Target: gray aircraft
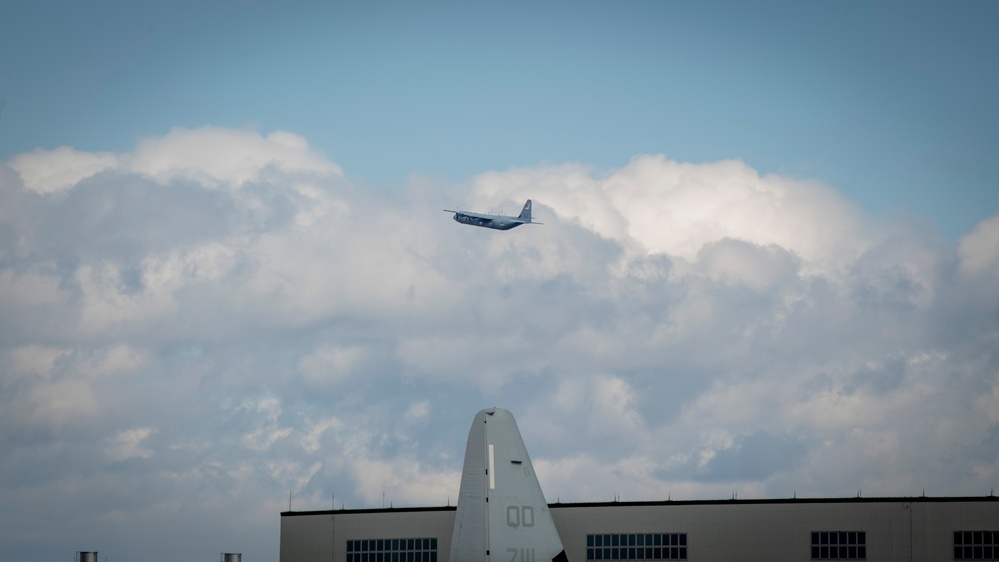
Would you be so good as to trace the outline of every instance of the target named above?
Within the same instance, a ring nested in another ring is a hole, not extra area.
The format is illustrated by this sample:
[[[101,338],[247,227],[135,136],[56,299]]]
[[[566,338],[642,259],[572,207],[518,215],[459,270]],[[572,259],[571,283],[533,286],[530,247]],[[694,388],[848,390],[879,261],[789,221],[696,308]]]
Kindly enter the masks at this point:
[[[532,220],[532,201],[528,198],[519,216],[492,215],[469,212],[450,210],[445,209],[444,211],[455,213],[453,219],[460,223],[469,225],[501,230],[508,230],[524,224],[544,224]]]
[[[451,562],[569,562],[516,423],[510,412],[499,407],[479,411],[473,421],[468,437],[452,536],[450,558]]]

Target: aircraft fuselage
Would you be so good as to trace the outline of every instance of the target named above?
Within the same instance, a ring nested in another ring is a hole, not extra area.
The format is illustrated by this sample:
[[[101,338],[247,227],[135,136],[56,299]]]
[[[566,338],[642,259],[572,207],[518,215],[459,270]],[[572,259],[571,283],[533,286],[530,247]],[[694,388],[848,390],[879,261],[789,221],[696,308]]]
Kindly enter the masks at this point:
[[[524,224],[524,220],[500,218],[499,217],[491,218],[479,216],[475,214],[456,212],[453,218],[457,222],[468,225],[477,226],[499,230],[508,230]]]

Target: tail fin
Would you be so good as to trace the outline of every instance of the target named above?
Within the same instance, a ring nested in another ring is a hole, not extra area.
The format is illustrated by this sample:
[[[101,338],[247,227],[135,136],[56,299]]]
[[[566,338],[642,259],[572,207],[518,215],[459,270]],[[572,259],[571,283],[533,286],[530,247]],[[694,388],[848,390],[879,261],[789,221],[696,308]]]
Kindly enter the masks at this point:
[[[515,421],[510,412],[499,408],[491,408],[477,412],[468,436],[449,559],[453,562],[489,562],[493,560],[505,562],[568,562],[562,544]],[[529,212],[530,201],[525,209]]]
[[[529,198],[525,204],[518,218],[528,223],[532,222],[532,202]]]

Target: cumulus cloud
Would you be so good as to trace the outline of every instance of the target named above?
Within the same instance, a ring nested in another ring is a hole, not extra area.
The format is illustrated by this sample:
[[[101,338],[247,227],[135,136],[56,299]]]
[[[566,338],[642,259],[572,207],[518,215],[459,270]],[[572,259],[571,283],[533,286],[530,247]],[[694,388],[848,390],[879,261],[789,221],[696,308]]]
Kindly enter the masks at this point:
[[[306,173],[340,176],[342,172],[339,166],[312,150],[304,137],[285,131],[275,131],[265,136],[253,131],[206,127],[194,130],[178,128],[162,137],[151,137],[141,141],[135,151],[125,158],[125,167],[130,171],[151,176],[161,181],[172,181],[179,177],[190,179],[208,187],[237,187],[261,179],[270,171],[295,175]]]
[[[962,269],[970,275],[989,274],[996,276],[999,272],[999,216],[995,216],[982,222],[970,233],[961,238],[958,248]]]
[[[21,154],[12,158],[9,164],[22,178],[27,189],[40,193],[50,193],[68,189],[74,186],[81,180],[118,165],[118,158],[112,153],[90,153],[77,151],[70,147],[65,146],[52,150],[38,149],[30,153]]]
[[[560,217],[617,242],[632,252],[670,255],[692,261],[706,244],[729,238],[764,246],[773,244],[802,257],[810,268],[826,271],[845,266],[865,249],[876,226],[854,205],[824,185],[772,175],[762,176],[741,161],[725,161],[705,164],[679,163],[658,155],[636,156],[625,168],[596,176],[580,165],[568,165],[482,174],[471,182],[481,201],[494,204],[505,199],[545,195],[543,202]]]
[[[332,162],[294,133],[210,128],[173,130],[121,154],[87,153],[68,148],[19,155],[0,167],[0,503],[32,506],[0,521],[13,535],[26,536],[57,510],[72,539],[113,541],[125,528],[134,539],[117,558],[176,548],[156,538],[163,524],[200,538],[202,526],[273,558],[274,517],[292,495],[293,508],[366,507],[454,503],[468,424],[477,409],[498,404],[515,412],[549,500],[680,499],[830,495],[981,494],[996,485],[999,371],[998,217],[986,220],[954,245],[921,221],[874,219],[828,186],[779,175],[762,175],[743,162],[684,163],[644,154],[611,171],[569,163],[484,172],[457,186],[422,178],[394,191],[362,191]],[[460,226],[439,211],[457,198],[463,208],[515,210],[530,196],[543,226],[497,232]],[[214,548],[191,539],[192,557]]]

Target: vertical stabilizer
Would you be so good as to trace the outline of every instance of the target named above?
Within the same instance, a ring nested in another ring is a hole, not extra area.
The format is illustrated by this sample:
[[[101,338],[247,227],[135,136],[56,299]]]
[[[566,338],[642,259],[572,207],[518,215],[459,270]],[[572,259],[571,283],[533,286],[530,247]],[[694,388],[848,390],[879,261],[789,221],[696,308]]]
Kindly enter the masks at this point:
[[[473,421],[467,443],[450,553],[450,562],[568,562],[563,547],[514,418],[509,411],[498,408],[479,411]],[[524,210],[530,214],[530,200]]]
[[[529,198],[525,204],[518,218],[528,223],[532,222],[532,202]]]

